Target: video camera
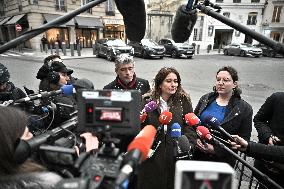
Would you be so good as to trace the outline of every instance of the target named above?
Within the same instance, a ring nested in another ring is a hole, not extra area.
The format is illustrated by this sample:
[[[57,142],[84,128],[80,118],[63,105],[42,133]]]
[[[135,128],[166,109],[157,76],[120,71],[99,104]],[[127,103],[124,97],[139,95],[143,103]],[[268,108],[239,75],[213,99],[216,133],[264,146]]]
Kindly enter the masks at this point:
[[[132,136],[137,134],[140,129],[140,121],[139,117],[141,108],[141,95],[139,91],[135,90],[124,91],[110,90],[80,90],[77,92],[78,108],[78,126],[77,130],[80,132],[91,132],[104,135],[103,144],[96,154],[86,153],[81,154],[78,159],[74,164],[74,166],[78,171],[79,178],[66,179],[59,183],[56,188],[62,188],[66,189],[71,188],[76,184],[76,188],[89,189],[106,189],[115,188],[115,180],[120,170],[123,160],[123,154],[115,145],[115,139],[111,136],[112,134],[122,136]]]
[[[78,120],[79,122],[78,131],[88,131],[98,133],[104,132],[105,126],[109,126],[112,134],[129,135],[135,135],[139,133],[140,127],[140,121],[139,117],[141,108],[141,95],[139,91],[135,90],[131,91],[101,90],[82,90],[77,94],[78,104]]]

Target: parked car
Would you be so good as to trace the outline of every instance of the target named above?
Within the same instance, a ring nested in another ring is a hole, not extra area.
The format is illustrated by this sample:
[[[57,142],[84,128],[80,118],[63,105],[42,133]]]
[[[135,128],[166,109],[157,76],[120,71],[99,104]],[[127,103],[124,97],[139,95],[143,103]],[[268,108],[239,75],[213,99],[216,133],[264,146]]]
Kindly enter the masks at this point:
[[[283,55],[276,52],[271,48],[263,44],[259,43],[259,44],[254,45],[255,47],[263,49],[262,50],[262,52],[263,56],[272,57],[284,57]]]
[[[258,48],[255,47],[250,44],[244,43],[239,43],[241,44],[235,43],[233,43],[228,45],[223,48],[224,55],[237,55],[245,57],[246,56],[260,57],[262,54],[262,49]]]
[[[97,56],[98,57],[104,57],[108,60],[110,61],[114,60],[116,56],[120,54],[125,53],[132,55],[134,54],[134,49],[130,46],[126,45],[125,42],[120,39],[110,39],[104,38],[102,39],[98,39],[95,44],[95,53]]]
[[[141,42],[131,42],[128,44],[134,48],[134,55],[137,56],[145,58],[156,57],[163,58],[165,54],[165,50],[164,46],[159,45],[155,42],[150,39],[142,39]]]
[[[157,43],[164,46],[166,50],[166,55],[169,55],[174,58],[184,57],[188,58],[192,58],[194,56],[195,50],[193,46],[187,43],[176,43],[171,39],[162,39]]]

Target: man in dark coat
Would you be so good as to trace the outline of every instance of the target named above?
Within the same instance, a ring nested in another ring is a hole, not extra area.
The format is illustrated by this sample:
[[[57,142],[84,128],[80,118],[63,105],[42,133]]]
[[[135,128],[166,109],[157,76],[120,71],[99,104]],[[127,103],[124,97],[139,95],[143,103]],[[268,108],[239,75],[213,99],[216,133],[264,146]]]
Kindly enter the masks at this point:
[[[266,99],[265,103],[261,107],[257,113],[254,118],[254,125],[258,133],[259,142],[267,145],[271,145],[284,146],[284,92],[276,92]],[[284,164],[272,162],[266,159],[264,155],[261,159],[265,161],[257,159],[255,162],[255,166],[260,170],[266,174],[275,181],[282,186],[284,186],[284,182],[282,177],[284,173]],[[263,181],[265,185],[269,188],[273,187],[271,186]],[[266,188],[261,186],[258,188]]]
[[[115,61],[115,71],[117,75],[116,79],[104,87],[103,89],[107,89],[134,90],[138,90],[141,92],[141,96],[142,95],[146,93],[150,90],[150,86],[148,81],[147,80],[136,77],[135,71],[134,70],[134,66],[135,62],[134,62],[133,58],[134,57],[127,54],[120,54],[122,55],[118,55]]]

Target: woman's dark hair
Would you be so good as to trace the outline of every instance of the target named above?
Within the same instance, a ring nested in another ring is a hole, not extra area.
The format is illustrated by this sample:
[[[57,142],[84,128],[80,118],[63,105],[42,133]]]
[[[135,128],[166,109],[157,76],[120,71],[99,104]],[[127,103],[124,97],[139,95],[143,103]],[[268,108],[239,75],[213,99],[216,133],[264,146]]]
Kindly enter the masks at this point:
[[[162,93],[160,86],[168,75],[171,73],[173,73],[177,76],[178,84],[177,90],[176,92],[170,99],[172,102],[176,100],[176,99],[180,99],[181,96],[185,96],[189,98],[190,101],[190,99],[189,95],[185,92],[181,85],[181,79],[180,75],[176,69],[172,67],[165,67],[161,68],[155,77],[154,82],[154,87],[152,93],[152,98],[156,100],[160,100],[159,99]]]
[[[28,167],[26,163],[20,165],[16,163],[14,155],[15,154],[15,150],[24,132],[27,125],[27,117],[25,113],[15,108],[11,107],[0,107],[0,144],[1,142],[0,149],[0,175],[10,175],[18,173],[25,172],[25,170],[33,170],[34,164],[27,162],[29,165]],[[36,166],[39,168],[42,166]]]
[[[236,69],[230,66],[225,66],[221,68],[217,71],[216,76],[217,76],[219,72],[223,71],[227,71],[231,76],[233,80],[233,82],[237,82],[239,78],[238,77],[238,73]],[[241,98],[241,94],[242,92],[238,85],[233,89],[233,96],[240,98]]]

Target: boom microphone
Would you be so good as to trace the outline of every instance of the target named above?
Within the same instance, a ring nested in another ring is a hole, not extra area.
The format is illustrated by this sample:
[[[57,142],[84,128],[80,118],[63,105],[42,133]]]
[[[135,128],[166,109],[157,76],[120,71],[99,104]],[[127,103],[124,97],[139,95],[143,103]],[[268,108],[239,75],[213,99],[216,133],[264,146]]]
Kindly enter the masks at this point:
[[[26,102],[39,99],[41,98],[45,98],[58,95],[60,94],[64,94],[65,96],[69,96],[73,94],[73,85],[63,85],[59,90],[47,92],[46,91],[44,92],[39,93],[39,94],[27,96],[27,97],[16,100],[15,103],[19,103]]]
[[[140,163],[146,159],[155,137],[157,131],[156,131],[155,127],[151,125],[148,125],[143,128],[130,144],[129,144],[127,152],[124,159],[124,164],[115,182],[116,186],[120,186],[130,177],[133,172],[138,166]]]
[[[214,128],[221,132],[222,134],[226,136],[229,140],[234,141],[235,141],[231,135],[220,126],[221,124],[218,120],[218,119],[211,115],[209,115],[205,118],[204,122],[205,124]]]
[[[172,39],[177,43],[182,43],[186,41],[187,41],[191,34],[195,24],[197,20],[197,9],[191,10],[185,5],[181,5],[178,9],[176,13],[174,21],[172,25],[171,33],[172,35]]]
[[[115,0],[116,5],[120,13],[122,14],[124,22],[125,27],[126,37],[131,41],[138,41],[140,42],[143,38],[145,34],[146,26],[146,16],[145,5],[144,0]]]

